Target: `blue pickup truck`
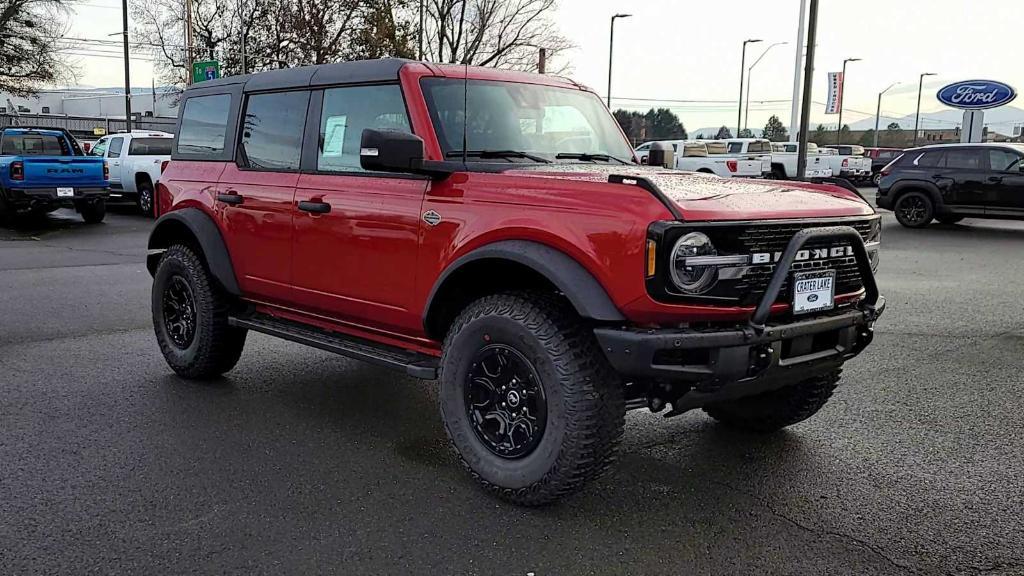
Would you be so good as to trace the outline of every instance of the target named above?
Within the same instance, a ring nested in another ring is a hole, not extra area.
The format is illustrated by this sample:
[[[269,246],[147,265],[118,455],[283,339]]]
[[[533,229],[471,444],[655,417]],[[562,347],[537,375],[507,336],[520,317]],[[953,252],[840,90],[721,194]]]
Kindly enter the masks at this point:
[[[88,224],[102,221],[105,215],[107,198],[109,194],[109,171],[104,159],[85,155],[75,138],[67,130],[48,128],[8,127],[0,130],[0,216],[15,217],[50,212],[61,207],[74,207]]]

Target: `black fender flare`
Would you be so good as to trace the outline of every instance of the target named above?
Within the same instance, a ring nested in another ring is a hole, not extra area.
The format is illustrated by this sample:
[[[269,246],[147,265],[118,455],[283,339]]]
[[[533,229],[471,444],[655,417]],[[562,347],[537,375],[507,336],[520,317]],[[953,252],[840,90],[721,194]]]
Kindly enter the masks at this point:
[[[226,245],[218,227],[209,215],[196,208],[184,208],[164,214],[157,220],[148,241],[147,267],[152,276],[155,272],[161,255],[175,240],[180,238],[184,227],[198,245],[203,257],[210,272],[226,291],[234,295],[240,295],[237,279]]]
[[[941,191],[937,185],[932,182],[923,180],[904,180],[893,184],[889,193],[892,196],[894,208],[899,197],[905,192],[910,190],[921,191],[929,195],[935,206],[936,213],[945,211],[945,207],[943,197]]]
[[[592,274],[574,259],[563,252],[542,243],[523,240],[506,240],[488,244],[463,255],[447,266],[435,283],[430,292],[424,307],[423,322],[425,329],[437,295],[451,275],[467,264],[484,259],[508,260],[529,267],[550,281],[569,301],[582,317],[605,322],[621,322],[627,320],[615,305],[604,288]]]

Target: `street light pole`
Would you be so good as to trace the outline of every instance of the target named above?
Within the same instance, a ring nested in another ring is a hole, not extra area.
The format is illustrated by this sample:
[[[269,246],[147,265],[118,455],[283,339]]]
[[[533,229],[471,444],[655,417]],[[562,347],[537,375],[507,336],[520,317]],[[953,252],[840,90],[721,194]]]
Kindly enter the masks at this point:
[[[614,38],[614,34],[615,20],[619,18],[627,18],[633,16],[630,14],[623,14],[616,14],[611,17],[610,28],[609,56],[608,75],[607,105],[610,111],[611,108],[612,75]]]
[[[125,87],[125,98],[126,130],[130,133],[132,129],[131,122],[131,99],[130,76],[128,33],[128,7],[127,0],[122,0],[123,32],[124,71]]]
[[[779,42],[768,46],[751,66],[747,68],[747,81],[746,98],[744,116],[743,129],[747,131],[749,120],[749,110],[750,96],[751,78],[752,70],[773,47],[788,44],[788,42]],[[738,133],[736,137],[740,137]]]
[[[876,111],[876,117],[873,147],[878,148],[879,134],[880,112],[881,99],[883,95],[892,88],[901,82],[895,82],[882,91],[878,95],[878,101]]]
[[[806,57],[804,63],[803,86],[803,94],[801,100],[801,109],[798,139],[797,179],[806,180],[808,137],[810,108],[812,103],[811,96],[816,45],[816,35],[818,11],[818,0],[811,0],[808,15],[806,50]]]
[[[848,62],[856,62],[862,60],[859,58],[848,58],[843,61],[842,76],[842,90],[840,94],[839,110],[839,114],[837,132],[837,138],[836,143],[841,145],[842,116],[843,114],[843,102],[845,97],[846,81],[846,68]]]
[[[738,137],[742,126],[744,86],[745,60],[745,53],[747,44],[761,42],[761,39],[748,39],[743,42],[742,48],[741,63],[740,86],[738,105],[737,132],[736,137]]]
[[[913,146],[916,147],[917,145],[919,126],[921,97],[923,86],[923,78],[926,76],[933,76],[937,74],[928,72],[926,73],[922,73],[919,78],[919,88],[917,100],[917,105],[915,117],[915,121],[913,141]]]

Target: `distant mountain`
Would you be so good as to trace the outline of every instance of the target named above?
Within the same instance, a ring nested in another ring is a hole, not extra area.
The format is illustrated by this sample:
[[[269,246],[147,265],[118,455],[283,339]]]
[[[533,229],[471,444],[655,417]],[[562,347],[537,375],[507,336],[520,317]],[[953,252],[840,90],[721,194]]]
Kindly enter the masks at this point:
[[[1024,123],[1024,109],[1010,106],[1006,106],[985,111],[984,123],[994,131],[1009,135],[1014,124]],[[963,110],[947,109],[939,112],[921,113],[920,129],[950,129],[961,123],[963,118]],[[884,116],[880,118],[879,127],[883,129],[891,123],[896,121],[904,130],[913,130],[915,121],[914,113],[896,119]],[[851,130],[867,130],[874,129],[875,123],[874,116],[850,123]],[[827,130],[836,130],[836,123],[822,123]],[[818,124],[812,122],[811,129],[816,128]]]

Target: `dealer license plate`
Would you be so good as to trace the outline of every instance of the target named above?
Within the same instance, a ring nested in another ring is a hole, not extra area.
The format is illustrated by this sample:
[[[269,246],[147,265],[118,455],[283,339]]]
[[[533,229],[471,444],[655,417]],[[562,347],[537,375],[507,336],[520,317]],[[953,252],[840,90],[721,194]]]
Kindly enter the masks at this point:
[[[835,283],[836,274],[834,270],[795,273],[793,277],[793,314],[803,314],[832,309],[834,305]]]
[[[58,197],[74,197],[74,187],[59,187],[56,189]]]

